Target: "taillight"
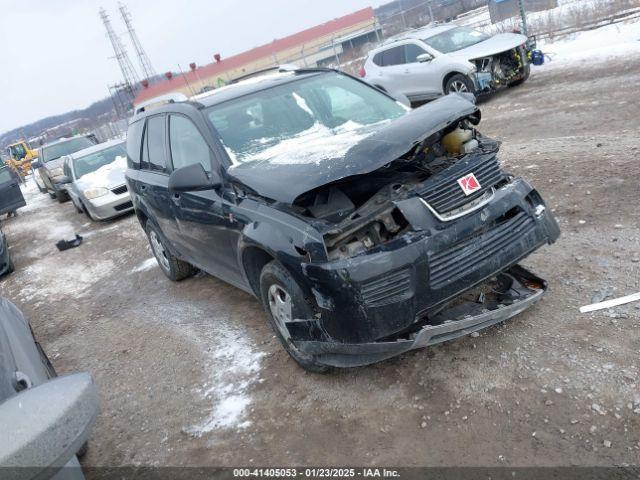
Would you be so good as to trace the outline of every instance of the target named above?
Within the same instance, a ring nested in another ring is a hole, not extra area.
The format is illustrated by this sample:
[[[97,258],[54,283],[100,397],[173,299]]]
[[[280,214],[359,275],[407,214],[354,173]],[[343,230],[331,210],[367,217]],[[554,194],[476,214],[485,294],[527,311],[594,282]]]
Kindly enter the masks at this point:
[[[359,70],[359,76],[363,78],[365,77],[366,73],[365,69],[363,68],[365,67],[361,67]]]

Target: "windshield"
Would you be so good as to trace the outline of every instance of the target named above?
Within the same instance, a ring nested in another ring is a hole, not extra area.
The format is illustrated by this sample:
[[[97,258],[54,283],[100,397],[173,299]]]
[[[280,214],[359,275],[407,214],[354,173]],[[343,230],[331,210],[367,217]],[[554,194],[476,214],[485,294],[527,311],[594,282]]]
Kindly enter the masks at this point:
[[[457,27],[433,36],[424,40],[425,43],[442,53],[448,53],[460,50],[481,42],[487,40],[490,36],[477,30],[467,27]]]
[[[17,145],[10,146],[10,151],[12,158],[17,159],[15,160],[20,160],[25,157],[27,153],[23,144],[15,144]]]
[[[46,163],[65,155],[69,155],[85,148],[91,147],[95,144],[86,137],[78,137],[72,139],[51,145],[43,148],[42,155],[43,156],[42,161]]]
[[[123,143],[121,143],[110,147],[101,151],[82,157],[73,159],[74,175],[78,178],[95,171],[102,167],[110,164],[117,160],[120,157],[126,159],[126,151]]]
[[[240,164],[255,161],[267,161],[291,163],[314,162],[343,156],[358,140],[371,133],[381,123],[402,116],[408,110],[391,98],[364,84],[347,76],[336,73],[325,73],[280,85],[211,107],[205,113],[218,132],[234,164]]]

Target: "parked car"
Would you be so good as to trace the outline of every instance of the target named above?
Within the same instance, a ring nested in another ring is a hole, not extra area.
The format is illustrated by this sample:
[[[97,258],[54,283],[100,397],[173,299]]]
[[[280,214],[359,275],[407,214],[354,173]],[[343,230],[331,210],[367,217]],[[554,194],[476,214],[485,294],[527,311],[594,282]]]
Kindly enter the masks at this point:
[[[10,273],[14,271],[14,265],[12,259],[11,259],[7,241],[4,233],[0,228],[0,277]]]
[[[0,166],[0,215],[15,213],[16,210],[26,205],[24,197],[20,188],[20,179],[17,173],[7,166]]]
[[[545,294],[546,282],[516,264],[536,249],[559,238],[559,227],[538,192],[525,181],[502,171],[497,156],[500,143],[482,135],[475,129],[481,117],[471,95],[451,94],[412,111],[387,94],[354,77],[330,69],[303,69],[263,75],[181,101],[140,105],[130,123],[127,143],[128,161],[127,178],[135,210],[163,273],[172,280],[182,279],[201,269],[256,296],[263,303],[268,319],[287,352],[304,368],[314,371],[372,363],[417,348],[469,334],[518,314]]]
[[[77,152],[73,154],[63,157],[63,170],[64,176],[59,180],[60,184],[66,185],[67,191],[74,205],[79,212],[84,212],[93,220],[102,220],[112,218],[132,210],[133,207],[125,180],[125,173],[127,165],[125,144],[123,140],[112,140]]]
[[[64,176],[61,157],[71,154],[94,145],[98,143],[94,135],[88,135],[86,136],[77,136],[69,138],[64,138],[40,147],[38,151],[38,160],[32,162],[32,168],[38,172],[51,198],[55,198],[61,203],[68,200],[68,195],[64,184],[60,183],[61,178]]]
[[[20,311],[9,301],[0,297],[0,432],[0,469],[7,478],[51,478],[55,480],[84,479],[76,455],[86,449],[86,443],[97,415],[99,399],[96,387],[89,373],[77,373],[57,377],[54,369],[39,343],[35,340],[30,326]]]
[[[459,92],[487,93],[502,87],[516,85],[525,81],[529,77],[530,69],[525,35],[513,33],[502,33],[491,36],[468,27],[446,24],[416,29],[390,40],[381,46],[369,52],[360,73],[367,82],[387,91],[405,94],[412,102],[429,100],[448,93]]]

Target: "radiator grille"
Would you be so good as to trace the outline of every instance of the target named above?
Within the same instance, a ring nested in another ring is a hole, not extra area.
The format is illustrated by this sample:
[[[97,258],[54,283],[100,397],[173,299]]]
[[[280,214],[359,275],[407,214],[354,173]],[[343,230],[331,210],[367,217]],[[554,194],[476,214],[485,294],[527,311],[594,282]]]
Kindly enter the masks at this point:
[[[419,194],[430,206],[440,213],[446,213],[456,209],[479,197],[505,177],[495,155],[489,155],[482,159],[469,164],[455,164],[434,177],[434,181],[425,183]],[[464,193],[456,180],[470,173],[474,174],[482,188],[467,197]]]
[[[412,293],[411,274],[409,267],[374,278],[366,282],[360,283],[360,293],[362,301],[369,307],[375,307],[399,301],[409,297]]]
[[[473,271],[483,261],[499,252],[513,242],[517,241],[529,232],[535,228],[535,220],[524,212],[520,212],[507,220],[497,224],[487,231],[479,235],[475,235],[466,239],[451,247],[431,255],[430,260],[430,284],[432,288],[439,288],[448,283],[452,282]]]
[[[114,194],[119,195],[127,192],[127,185],[125,184],[120,186],[119,186],[112,189],[111,190]]]

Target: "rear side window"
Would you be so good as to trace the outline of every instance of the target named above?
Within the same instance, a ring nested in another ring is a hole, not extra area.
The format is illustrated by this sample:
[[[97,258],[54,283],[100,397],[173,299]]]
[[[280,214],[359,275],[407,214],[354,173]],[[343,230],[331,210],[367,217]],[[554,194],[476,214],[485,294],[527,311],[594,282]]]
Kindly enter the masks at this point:
[[[386,50],[375,55],[373,61],[378,65],[383,67],[403,64],[407,62],[405,62],[405,51],[404,46],[397,46]]]
[[[139,168],[141,155],[141,150],[142,134],[144,125],[144,121],[138,121],[133,123],[128,127],[126,147],[129,167],[134,168]]]
[[[195,125],[187,118],[180,115],[171,115],[169,122],[169,131],[170,149],[173,168],[177,169],[194,164],[200,163],[207,172],[211,172],[211,150]]]
[[[164,172],[167,171],[167,164],[165,156],[165,118],[162,114],[158,116],[150,117],[147,121],[146,134],[145,132],[146,142],[146,163],[145,167],[151,170]]]

